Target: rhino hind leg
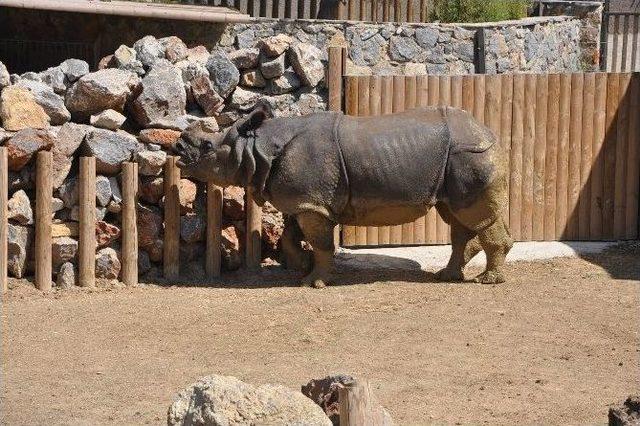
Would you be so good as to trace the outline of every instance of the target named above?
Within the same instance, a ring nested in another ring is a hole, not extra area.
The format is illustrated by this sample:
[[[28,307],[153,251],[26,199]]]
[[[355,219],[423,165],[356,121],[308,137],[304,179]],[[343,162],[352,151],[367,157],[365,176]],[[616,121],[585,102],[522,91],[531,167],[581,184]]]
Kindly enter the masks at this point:
[[[306,273],[311,271],[313,264],[313,255],[311,251],[303,250],[301,244],[304,237],[302,232],[295,217],[287,215],[284,220],[284,231],[281,239],[282,255],[282,263],[287,269],[304,271]]]
[[[313,246],[313,269],[302,281],[302,286],[312,286],[316,288],[323,288],[329,281],[333,272],[335,247],[334,242],[333,232],[335,224],[317,212],[307,211],[297,214],[297,220],[306,240]]]

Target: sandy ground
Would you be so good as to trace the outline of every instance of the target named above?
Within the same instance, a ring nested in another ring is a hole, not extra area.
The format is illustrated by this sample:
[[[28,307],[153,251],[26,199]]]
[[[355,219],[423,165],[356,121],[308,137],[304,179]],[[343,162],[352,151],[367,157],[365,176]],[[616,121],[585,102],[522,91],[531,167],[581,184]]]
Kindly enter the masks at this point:
[[[494,286],[436,283],[407,259],[395,259],[394,268],[343,268],[338,285],[321,290],[295,287],[296,275],[271,269],[258,276],[232,276],[210,285],[156,286],[67,291],[42,296],[28,283],[13,281],[2,303],[2,363],[0,423],[9,425],[40,424],[162,424],[175,392],[201,376],[214,373],[236,376],[252,383],[277,382],[296,388],[310,379],[341,371],[370,378],[382,403],[389,409],[398,424],[456,423],[463,424],[605,424],[608,405],[640,391],[639,340],[640,245],[635,244],[584,259],[559,259],[509,265],[508,283]]]

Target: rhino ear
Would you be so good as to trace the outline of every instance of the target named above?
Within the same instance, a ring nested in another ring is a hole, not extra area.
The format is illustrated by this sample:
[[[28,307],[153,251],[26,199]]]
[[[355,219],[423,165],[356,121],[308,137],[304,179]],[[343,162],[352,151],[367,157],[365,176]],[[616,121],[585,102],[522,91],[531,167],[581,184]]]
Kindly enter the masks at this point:
[[[265,120],[269,118],[268,112],[262,105],[253,110],[246,118],[239,122],[236,126],[238,132],[242,135],[246,135],[249,131],[257,129]]]

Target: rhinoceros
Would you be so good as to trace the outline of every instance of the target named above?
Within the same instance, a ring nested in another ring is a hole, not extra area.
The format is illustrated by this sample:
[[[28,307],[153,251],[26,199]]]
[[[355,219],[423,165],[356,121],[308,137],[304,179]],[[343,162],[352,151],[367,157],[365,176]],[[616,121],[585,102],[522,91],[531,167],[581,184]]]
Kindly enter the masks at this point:
[[[451,228],[452,254],[447,266],[435,275],[442,281],[464,281],[464,267],[479,251],[484,250],[487,257],[486,270],[474,279],[482,283],[504,282],[503,262],[513,243],[501,211],[506,204],[506,159],[493,133],[464,110],[448,107],[433,107],[374,117],[354,117],[335,112],[321,112],[298,117],[272,118],[263,108],[258,108],[223,133],[214,134],[195,129],[186,129],[173,147],[180,156],[177,162],[183,173],[201,181],[209,181],[221,186],[239,185],[248,187],[259,204],[267,201],[292,219],[286,220],[282,240],[284,259],[287,266],[302,267],[305,252],[301,249],[300,238],[313,246],[313,269],[303,280],[303,284],[322,288],[331,278],[335,250],[333,230],[336,224],[366,226],[390,226],[414,221],[434,206]]]

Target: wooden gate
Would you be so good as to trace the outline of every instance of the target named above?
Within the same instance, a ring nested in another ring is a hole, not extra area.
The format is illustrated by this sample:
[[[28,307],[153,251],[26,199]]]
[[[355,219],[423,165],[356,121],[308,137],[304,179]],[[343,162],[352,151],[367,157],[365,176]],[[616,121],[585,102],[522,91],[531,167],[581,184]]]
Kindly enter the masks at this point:
[[[640,73],[576,73],[572,74],[520,74],[453,76],[345,76],[345,110],[348,115],[363,116],[385,114],[422,106],[449,105],[466,109],[494,132],[509,154],[509,205],[505,207],[505,215],[515,239],[521,241],[634,239],[638,237],[638,198],[640,178]],[[433,244],[448,243],[450,230],[433,208],[427,215],[412,223],[391,227],[342,227],[341,236],[343,246]]]

